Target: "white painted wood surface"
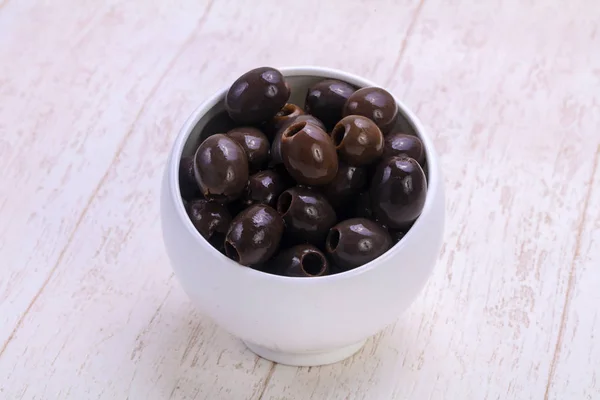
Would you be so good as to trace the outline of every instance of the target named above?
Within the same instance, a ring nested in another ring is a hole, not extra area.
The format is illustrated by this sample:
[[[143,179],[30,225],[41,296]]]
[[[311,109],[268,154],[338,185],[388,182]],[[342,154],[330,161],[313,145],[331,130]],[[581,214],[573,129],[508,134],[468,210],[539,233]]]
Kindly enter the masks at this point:
[[[460,0],[347,1],[265,1],[253,8],[235,1],[145,1],[3,0],[0,11],[0,399],[592,399],[600,399],[600,1],[506,0],[475,2]],[[249,68],[264,65],[315,64],[345,69],[387,85],[417,111],[440,149],[446,177],[448,202],[447,234],[438,267],[422,295],[395,325],[368,342],[360,353],[340,364],[317,368],[290,368],[260,359],[195,311],[171,273],[162,245],[158,215],[158,189],[165,156],[181,123],[204,98]]]

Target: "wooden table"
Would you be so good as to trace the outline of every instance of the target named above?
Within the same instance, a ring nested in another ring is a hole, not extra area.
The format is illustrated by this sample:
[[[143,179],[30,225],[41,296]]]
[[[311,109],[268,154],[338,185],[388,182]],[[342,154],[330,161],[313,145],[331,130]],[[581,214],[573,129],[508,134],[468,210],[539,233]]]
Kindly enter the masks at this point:
[[[522,0],[264,1],[253,7],[234,1],[191,1],[55,0],[0,0],[0,399],[406,399],[600,399],[600,2],[593,0]],[[170,270],[160,234],[158,191],[166,155],[181,124],[201,101],[248,69],[261,65],[308,65],[331,66],[362,75],[390,88],[421,116],[441,154],[447,187],[448,228],[437,268],[423,293],[395,325],[370,340],[359,354],[337,365],[315,368],[287,368],[256,357],[238,341],[196,312]]]

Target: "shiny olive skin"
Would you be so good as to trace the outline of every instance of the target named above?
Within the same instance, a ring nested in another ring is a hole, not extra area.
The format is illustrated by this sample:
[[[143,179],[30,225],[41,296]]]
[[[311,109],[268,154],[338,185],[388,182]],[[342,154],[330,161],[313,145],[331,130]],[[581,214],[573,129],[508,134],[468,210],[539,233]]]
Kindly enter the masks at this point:
[[[296,186],[285,191],[280,195],[277,204],[277,209],[282,216],[286,227],[286,239],[291,243],[310,243],[318,246],[322,245],[329,229],[336,223],[337,219],[336,212],[327,200],[325,196],[314,189],[300,186]]]
[[[296,122],[292,124],[283,132],[281,142],[281,153],[284,164],[290,175],[300,184],[320,186],[318,185],[325,185],[333,180],[337,174],[338,166],[338,156],[333,141],[323,130],[316,126],[306,122]]]
[[[276,210],[269,206],[261,204],[257,204],[249,207],[240,213],[234,218],[226,235],[225,242],[225,251],[227,256],[242,265],[248,266],[262,263],[267,261],[277,252],[284,229],[284,223],[282,217],[278,214]]]
[[[388,158],[394,156],[406,155],[414,159],[422,166],[424,165],[425,157],[425,153],[423,143],[417,136],[405,134],[397,132],[386,135],[384,142],[383,158]]]
[[[301,115],[305,115],[304,110],[298,106],[294,104],[290,103],[286,103],[282,109],[269,121],[265,124],[264,129],[266,134],[272,139],[277,132],[284,126],[287,125]]]
[[[368,165],[378,160],[383,153],[384,147],[384,138],[382,132],[372,120],[363,116],[355,115],[349,115],[340,120],[335,126],[331,133],[331,135],[341,159],[345,160],[348,164],[356,166]]]
[[[243,148],[246,153],[250,169],[255,170],[260,170],[265,165],[268,160],[270,152],[270,143],[265,134],[258,129],[253,127],[238,127],[227,132],[227,135],[233,139]]]
[[[421,213],[425,202],[427,191],[427,184],[425,175],[421,167],[416,160],[405,156],[397,156],[382,161],[378,166],[371,182],[370,194],[374,214],[378,221],[392,229],[406,229],[414,222]]]
[[[284,250],[273,259],[273,271],[277,274],[292,277],[311,277],[324,276],[329,274],[329,262],[323,253],[315,246],[308,244],[300,244]]]
[[[392,245],[392,240],[387,230],[377,223],[368,219],[362,218],[353,218],[341,222],[336,225],[330,230],[326,240],[326,251],[332,261],[340,272],[349,270],[363,265],[375,259],[385,253]]]
[[[365,168],[361,167],[350,166],[343,162],[340,162],[338,168],[338,172],[333,180],[328,184],[322,188],[322,190],[332,206],[337,207],[349,204],[354,201],[355,197],[363,188],[366,184],[367,180],[367,174]]]
[[[278,197],[281,193],[292,185],[291,184],[286,176],[274,169],[269,169],[258,172],[250,177],[241,201],[246,205],[257,204],[265,204],[275,208]]]
[[[344,106],[343,116],[354,115],[362,115],[374,121],[385,136],[394,126],[398,118],[398,107],[392,95],[384,89],[376,87],[366,87],[358,90],[349,97]]]
[[[249,173],[247,156],[244,150],[235,140],[228,136],[223,134],[215,134],[204,140],[197,150],[195,155],[194,164],[194,171],[196,180],[205,198],[209,200],[213,200],[226,203],[235,200],[242,194],[248,179]]]
[[[180,191],[181,195],[184,200],[194,200],[192,199],[202,198],[202,194],[194,176],[194,157],[183,157],[180,161],[179,170],[179,179]]]
[[[226,206],[220,203],[208,201],[204,199],[200,199],[189,202],[185,208],[192,223],[201,235],[216,248],[220,250],[223,248],[225,235],[229,229],[232,219],[229,211]]]
[[[323,123],[312,115],[303,114],[292,119],[283,124],[281,128],[275,133],[272,143],[271,148],[271,163],[275,165],[283,163],[283,160],[281,154],[281,140],[283,133],[292,123],[297,122],[306,122],[315,125],[325,131],[325,127]]]
[[[276,69],[269,67],[261,67],[249,71],[240,76],[231,86],[225,96],[225,108],[231,118],[239,124],[248,125],[252,125],[268,121],[272,118],[283,108],[290,96],[290,89],[281,72]]]
[[[329,130],[341,119],[344,106],[347,100],[357,89],[357,88],[345,82],[332,79],[328,79],[317,83],[309,88],[305,101],[305,108],[306,112],[320,119],[326,126]]]

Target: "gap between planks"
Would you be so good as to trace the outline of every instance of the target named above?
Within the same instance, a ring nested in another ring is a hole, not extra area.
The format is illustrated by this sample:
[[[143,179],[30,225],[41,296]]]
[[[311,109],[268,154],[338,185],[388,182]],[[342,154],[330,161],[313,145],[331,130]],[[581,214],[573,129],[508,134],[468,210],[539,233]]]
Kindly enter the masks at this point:
[[[72,242],[84,218],[87,214],[91,205],[101,189],[105,184],[113,167],[118,161],[135,128],[145,109],[146,105],[154,96],[165,78],[169,72],[175,65],[177,61],[191,43],[204,24],[215,0],[211,0],[200,18],[191,32],[175,54],[146,97],[128,130],[118,147],[104,174],[88,199],[84,207],[77,220],[75,225],[57,259],[40,288],[34,296],[23,314],[21,315],[12,331],[0,349],[0,356],[1,358],[10,343],[14,338],[16,333],[21,327],[26,317],[45,289],[56,272]],[[0,4],[0,8],[5,4],[8,0]]]
[[[565,299],[561,316],[560,325],[556,344],[551,364],[545,391],[544,400],[549,400],[550,391],[556,372],[556,368],[559,360],[564,338],[564,333],[568,312],[569,311],[573,295],[573,288],[576,282],[575,276],[576,274],[576,263],[580,256],[581,248],[581,239],[586,220],[586,216],[589,208],[589,200],[594,189],[594,182],[599,165],[600,153],[600,145],[598,145],[594,158],[588,186],[579,220],[575,245],[575,249],[571,263]]]
[[[260,392],[259,396],[256,400],[262,400],[264,396],[269,384],[272,377],[274,375],[275,369],[277,365],[275,362],[271,362],[271,365],[268,373],[264,382],[263,387]]]

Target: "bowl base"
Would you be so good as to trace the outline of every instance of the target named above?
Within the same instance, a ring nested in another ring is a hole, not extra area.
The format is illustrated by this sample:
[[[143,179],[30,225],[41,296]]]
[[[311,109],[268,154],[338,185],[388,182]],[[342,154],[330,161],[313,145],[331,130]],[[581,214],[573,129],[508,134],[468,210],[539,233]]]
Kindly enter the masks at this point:
[[[244,341],[244,344],[253,352],[259,356],[270,361],[284,365],[301,367],[316,366],[331,364],[341,361],[357,353],[365,344],[366,340],[339,348],[318,352],[292,353],[282,352],[267,348]]]

